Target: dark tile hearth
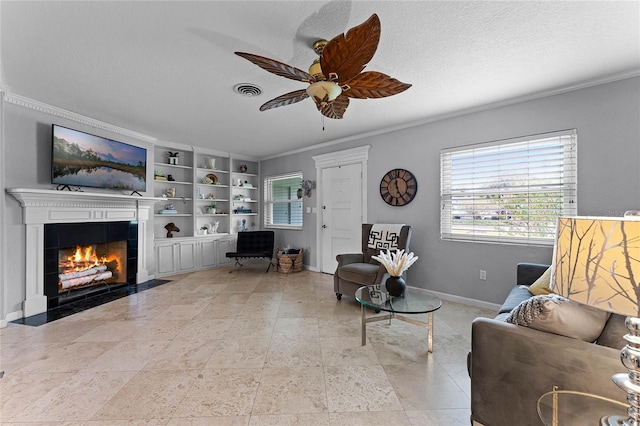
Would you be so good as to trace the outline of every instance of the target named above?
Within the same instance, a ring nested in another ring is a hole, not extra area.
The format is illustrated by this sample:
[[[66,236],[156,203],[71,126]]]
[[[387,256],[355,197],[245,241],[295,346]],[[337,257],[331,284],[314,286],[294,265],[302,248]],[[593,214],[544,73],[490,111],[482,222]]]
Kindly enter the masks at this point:
[[[88,295],[84,298],[60,305],[44,313],[12,321],[12,323],[33,326],[38,326],[72,315],[103,304],[137,293],[171,282],[171,280],[165,280],[155,279],[136,285],[124,285],[120,287],[109,290],[111,291]]]

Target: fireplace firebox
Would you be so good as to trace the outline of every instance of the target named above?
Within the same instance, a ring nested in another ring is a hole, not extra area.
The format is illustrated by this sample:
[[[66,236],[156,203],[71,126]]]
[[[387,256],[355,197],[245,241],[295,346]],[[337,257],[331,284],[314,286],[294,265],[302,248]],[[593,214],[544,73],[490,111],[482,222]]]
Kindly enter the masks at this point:
[[[44,292],[47,299],[47,310],[69,302],[89,297],[131,284],[136,285],[137,263],[137,221],[124,221],[122,222],[101,222],[46,224],[44,231],[44,255],[45,263]]]

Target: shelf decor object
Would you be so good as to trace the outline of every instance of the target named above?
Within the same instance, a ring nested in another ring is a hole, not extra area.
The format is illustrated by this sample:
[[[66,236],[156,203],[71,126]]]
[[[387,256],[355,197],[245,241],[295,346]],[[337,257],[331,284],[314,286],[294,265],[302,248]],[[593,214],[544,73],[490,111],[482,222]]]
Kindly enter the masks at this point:
[[[627,316],[626,321],[628,332],[624,337],[627,343],[621,351],[621,359],[628,372],[613,375],[612,380],[618,387],[627,392],[628,410],[628,417],[606,416],[600,420],[600,425],[640,425],[640,222],[639,217],[625,216],[624,218],[602,217],[575,217],[559,218],[557,228],[553,259],[551,285],[554,292],[571,300],[606,311]]]

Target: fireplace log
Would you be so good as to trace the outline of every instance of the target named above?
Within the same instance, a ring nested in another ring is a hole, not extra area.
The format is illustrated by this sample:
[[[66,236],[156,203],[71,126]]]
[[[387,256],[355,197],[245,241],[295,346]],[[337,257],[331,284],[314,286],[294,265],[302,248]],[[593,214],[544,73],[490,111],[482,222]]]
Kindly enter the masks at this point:
[[[69,279],[81,277],[89,275],[92,275],[103,272],[107,270],[107,265],[97,265],[99,266],[92,267],[85,270],[60,274],[59,275],[59,280],[64,281]]]
[[[112,271],[105,271],[97,274],[63,280],[59,281],[59,289],[67,289],[77,287],[94,283],[100,281],[104,281],[112,277]]]

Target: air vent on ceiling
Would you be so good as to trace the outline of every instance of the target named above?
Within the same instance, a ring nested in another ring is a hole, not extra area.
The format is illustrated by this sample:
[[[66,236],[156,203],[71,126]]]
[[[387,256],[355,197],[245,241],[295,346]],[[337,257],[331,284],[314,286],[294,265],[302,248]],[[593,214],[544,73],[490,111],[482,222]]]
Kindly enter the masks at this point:
[[[251,97],[258,96],[262,94],[262,89],[258,86],[253,84],[247,83],[242,83],[234,86],[234,91],[244,96]]]

